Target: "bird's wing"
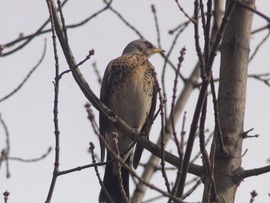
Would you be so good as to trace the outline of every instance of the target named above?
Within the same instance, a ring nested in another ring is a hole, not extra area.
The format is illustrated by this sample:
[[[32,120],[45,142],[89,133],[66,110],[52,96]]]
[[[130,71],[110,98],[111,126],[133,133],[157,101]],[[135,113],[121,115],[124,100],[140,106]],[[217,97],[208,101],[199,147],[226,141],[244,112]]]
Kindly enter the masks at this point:
[[[111,75],[112,63],[114,62],[110,62],[107,67],[104,74],[103,78],[102,83],[100,94],[100,101],[104,103],[107,107],[108,105],[108,93]],[[105,138],[106,127],[108,126],[107,123],[108,122],[106,118],[101,114],[103,113],[99,113],[99,119],[100,135],[104,137]],[[103,162],[105,157],[105,147],[101,140],[100,142],[101,156],[101,162]]]
[[[100,99],[105,105],[109,107],[109,95],[112,91],[111,87],[120,82],[119,78],[125,79],[126,78],[122,76],[120,77],[114,77],[116,76],[120,76],[120,74],[123,74],[122,71],[118,71],[122,69],[129,70],[129,69],[125,67],[131,67],[133,68],[137,65],[133,63],[126,59],[127,58],[122,56],[118,58],[111,61],[108,65],[106,69],[103,77],[101,89],[100,94]],[[109,121],[108,121],[100,112],[99,117],[100,134],[105,138],[105,133],[110,125]],[[101,141],[100,142],[101,156],[101,160],[103,163],[105,156],[105,147]]]
[[[153,72],[153,76],[155,77],[155,82],[153,88],[153,94],[152,101],[149,113],[147,118],[141,130],[147,138],[148,140],[149,136],[149,135],[153,121],[154,116],[156,107],[157,100],[158,86],[156,77],[155,76]],[[136,147],[133,158],[133,167],[136,169],[138,167],[141,157],[142,153],[144,148],[141,145],[137,144]],[[154,67],[149,63],[149,66],[150,64],[152,70],[154,71]]]

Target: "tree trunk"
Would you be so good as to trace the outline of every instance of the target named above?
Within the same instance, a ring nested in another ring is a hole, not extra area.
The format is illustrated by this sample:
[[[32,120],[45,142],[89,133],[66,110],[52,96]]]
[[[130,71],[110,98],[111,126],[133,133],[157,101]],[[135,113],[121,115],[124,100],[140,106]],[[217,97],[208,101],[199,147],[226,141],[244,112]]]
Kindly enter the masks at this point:
[[[243,133],[244,115],[245,111],[246,95],[247,74],[251,28],[253,16],[253,12],[249,11],[241,6],[237,2],[224,35],[220,48],[221,56],[220,77],[218,101],[219,111],[219,118],[222,135],[224,142],[224,146],[228,153],[225,157],[220,148],[220,144],[217,138],[216,140],[216,149],[210,153],[215,153],[214,172],[214,176],[216,184],[216,188],[218,197],[218,202],[233,203],[235,198],[236,191],[239,184],[234,178],[241,166]],[[255,0],[246,0],[241,2],[246,5],[253,8],[255,7]],[[208,190],[209,192],[208,184],[205,184],[205,187],[203,200],[207,202]],[[231,0],[226,1],[226,9],[231,2]]]

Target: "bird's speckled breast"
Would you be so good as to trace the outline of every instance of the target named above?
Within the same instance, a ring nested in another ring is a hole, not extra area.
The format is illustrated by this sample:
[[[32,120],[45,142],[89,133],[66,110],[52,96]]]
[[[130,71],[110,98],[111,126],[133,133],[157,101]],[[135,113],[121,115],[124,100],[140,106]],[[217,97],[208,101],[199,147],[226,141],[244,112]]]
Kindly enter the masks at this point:
[[[108,93],[111,98],[108,106],[113,110],[128,124],[132,127],[137,128],[140,130],[145,121],[150,110],[152,100],[153,92],[153,87],[155,80],[152,71],[152,67],[151,63],[147,59],[147,58],[141,55],[123,55],[114,61],[112,67],[111,71],[111,75],[109,89]]]

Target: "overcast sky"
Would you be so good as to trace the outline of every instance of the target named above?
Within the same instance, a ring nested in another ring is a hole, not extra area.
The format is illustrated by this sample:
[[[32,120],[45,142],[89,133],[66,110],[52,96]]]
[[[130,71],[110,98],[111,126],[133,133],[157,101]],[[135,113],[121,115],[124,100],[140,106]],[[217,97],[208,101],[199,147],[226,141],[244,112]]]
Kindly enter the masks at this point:
[[[47,39],[47,49],[44,61],[18,93],[0,104],[0,112],[9,130],[11,147],[10,156],[28,159],[38,157],[45,153],[49,147],[54,147],[53,106],[53,99],[54,61],[50,33],[36,38],[27,46],[14,54],[0,59],[0,98],[13,91],[39,60],[44,48],[44,39]],[[80,68],[94,92],[99,95],[99,86],[96,75],[91,64],[95,61],[102,75],[109,61],[121,55],[123,49],[130,41],[139,38],[134,31],[126,27],[118,17],[110,11],[106,11],[83,26],[68,31],[70,45],[77,62],[83,60],[90,49],[95,49],[95,55]],[[96,153],[99,153],[99,143],[90,126],[84,106],[87,101],[70,74],[66,74],[61,80],[60,84],[59,113],[59,121],[61,137],[60,171],[91,163],[91,159],[87,151],[89,142],[92,141],[96,146]],[[243,168],[248,169],[265,166],[269,157],[269,116],[270,88],[260,82],[250,78],[248,85],[245,126],[245,131],[254,128],[253,134],[260,134],[259,138],[248,139],[244,141],[243,150],[249,149],[243,159]],[[7,180],[5,163],[2,164],[0,172],[0,192],[7,190],[11,193],[9,202],[16,203],[24,202],[33,203],[45,201],[48,191],[53,170],[54,156],[54,150],[44,160],[34,163],[24,163],[16,161],[9,161],[11,177]],[[112,4],[143,36],[154,44],[157,44],[157,38],[153,16],[150,5],[155,3],[160,27],[162,49],[169,50],[173,37],[168,31],[188,19],[178,10],[175,1],[130,1],[118,0]],[[48,18],[48,9],[45,1],[28,0],[24,1],[14,0],[2,1],[0,3],[0,44],[5,44],[17,38],[21,34],[26,35],[34,33]],[[69,203],[82,202],[97,202],[100,187],[93,168],[59,177],[53,195],[52,202],[64,202]],[[255,202],[269,202],[270,174],[257,177],[247,179],[240,185],[235,202],[249,202],[250,197],[249,193],[255,188],[259,194]],[[104,7],[103,1],[95,0],[88,1],[79,0],[70,2],[63,8],[66,24],[71,24],[79,22]],[[184,76],[188,77],[197,60],[193,40],[193,29],[191,25],[181,36],[170,58],[172,62],[176,64],[180,49],[185,46],[187,50],[181,71]],[[269,54],[270,41],[268,40],[262,47],[254,60],[250,64],[249,73],[264,73],[269,72],[270,59]],[[186,129],[188,132],[197,96],[199,91],[195,91],[185,108],[187,115]],[[160,79],[163,62],[161,57],[157,55],[151,58]],[[171,91],[173,83],[173,70],[168,70],[167,78],[168,98],[168,105],[171,100]],[[264,31],[251,37],[251,54],[256,45],[268,32]],[[269,14],[270,4],[259,0],[257,4],[257,9],[265,14]],[[254,16],[253,30],[263,26],[267,23],[257,16]],[[61,72],[68,69],[59,46],[58,48]],[[192,16],[193,2],[180,2],[188,14]],[[152,181],[155,185],[164,186],[161,174],[157,174]],[[5,144],[4,128],[0,127],[0,149],[2,150]],[[193,195],[186,201],[201,201],[201,189]],[[218,54],[213,70],[216,77],[219,72],[219,56]],[[214,127],[210,108],[207,124],[210,130]],[[153,129],[150,139],[156,141],[158,130]],[[146,199],[154,197],[158,194],[148,190]],[[145,152],[142,159],[146,161],[149,154]],[[178,93],[183,86],[183,82],[179,82]],[[169,144],[167,150],[173,149],[173,144]],[[168,176],[173,180],[174,172]],[[156,202],[165,202],[162,199]],[[198,141],[194,144],[198,147]],[[100,169],[101,174],[104,169]]]

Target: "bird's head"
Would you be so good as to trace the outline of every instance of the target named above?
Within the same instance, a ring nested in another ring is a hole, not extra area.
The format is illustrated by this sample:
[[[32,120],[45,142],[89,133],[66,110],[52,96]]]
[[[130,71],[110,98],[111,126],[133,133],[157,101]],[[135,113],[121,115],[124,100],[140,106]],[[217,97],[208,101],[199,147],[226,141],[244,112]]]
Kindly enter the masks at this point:
[[[122,55],[127,54],[136,54],[140,53],[144,55],[148,58],[150,58],[153,54],[158,53],[164,52],[164,50],[160,48],[158,48],[152,45],[149,41],[143,39],[139,39],[131,42],[126,46],[122,54]]]

